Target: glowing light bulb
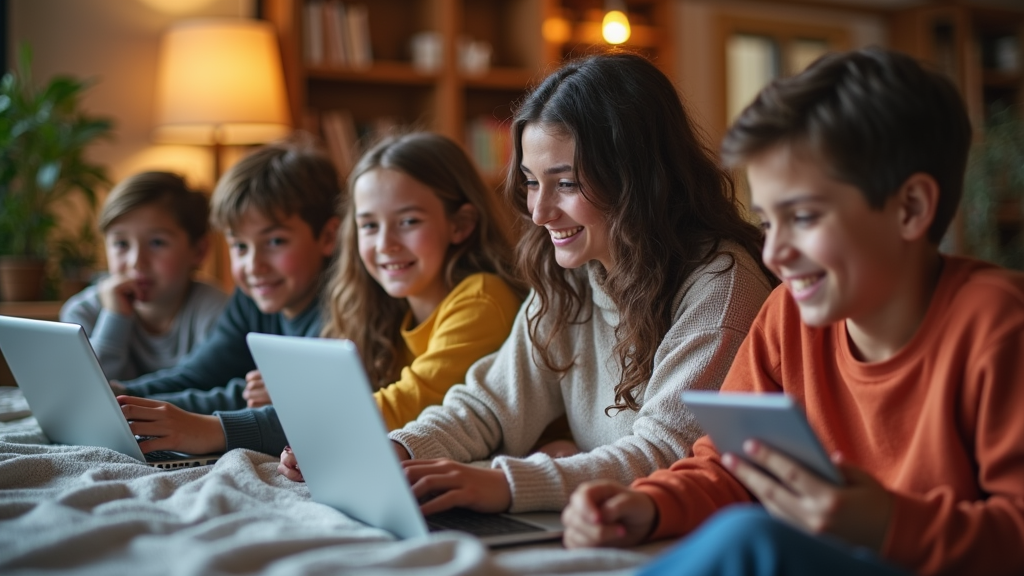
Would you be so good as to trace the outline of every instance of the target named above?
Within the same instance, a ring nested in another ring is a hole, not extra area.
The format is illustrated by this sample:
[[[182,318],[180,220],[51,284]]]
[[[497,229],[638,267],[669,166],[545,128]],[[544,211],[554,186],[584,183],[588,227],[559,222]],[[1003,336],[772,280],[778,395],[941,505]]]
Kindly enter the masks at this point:
[[[602,34],[605,41],[614,45],[625,43],[629,38],[631,33],[629,22],[625,13],[618,10],[611,10],[605,14],[602,24]]]

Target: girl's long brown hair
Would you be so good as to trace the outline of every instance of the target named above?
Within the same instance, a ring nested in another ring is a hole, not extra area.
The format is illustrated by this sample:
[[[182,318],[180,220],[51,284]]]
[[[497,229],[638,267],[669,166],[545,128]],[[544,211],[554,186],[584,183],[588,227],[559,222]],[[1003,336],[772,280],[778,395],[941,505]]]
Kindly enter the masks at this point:
[[[570,281],[571,272],[556,265],[553,246],[546,229],[532,225],[526,203],[525,179],[521,171],[523,130],[531,123],[571,136],[575,144],[574,170],[582,194],[607,216],[612,269],[605,271],[603,288],[620,310],[614,350],[623,373],[615,389],[614,403],[606,410],[639,410],[639,397],[653,371],[655,352],[670,327],[673,297],[690,274],[716,256],[723,241],[735,241],[760,262],[761,232],[741,216],[731,178],[720,168],[690,122],[676,89],[664,74],[642,56],[618,51],[568,63],[543,81],[518,107],[511,130],[515,156],[509,168],[503,193],[523,218],[524,233],[517,248],[517,269],[535,291],[538,299],[528,323],[535,350],[549,370],[565,373],[575,360],[558,361],[550,354],[551,345],[568,324],[584,322],[582,297]]]
[[[353,192],[355,183],[366,172],[376,169],[387,169],[399,171],[430,187],[442,202],[449,218],[465,203],[473,204],[479,215],[475,228],[467,239],[449,247],[444,272],[445,285],[450,289],[472,273],[485,272],[496,274],[522,296],[526,292],[513,275],[511,248],[498,226],[489,192],[474,166],[460,146],[444,136],[424,131],[385,138],[363,155],[348,178],[347,194],[341,199],[340,212],[342,219],[338,258],[332,269],[327,288],[328,299],[327,316],[322,336],[349,339],[356,344],[371,381],[378,388],[397,380],[406,361],[400,330],[402,322],[409,308],[405,300],[390,297],[366,270],[359,256]]]

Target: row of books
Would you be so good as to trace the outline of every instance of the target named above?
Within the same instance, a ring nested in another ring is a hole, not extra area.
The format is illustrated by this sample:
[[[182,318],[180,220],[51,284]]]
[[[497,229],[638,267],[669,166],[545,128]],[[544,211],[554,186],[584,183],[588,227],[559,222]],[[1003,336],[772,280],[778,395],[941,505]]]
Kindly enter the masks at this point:
[[[327,151],[342,177],[347,177],[365,149],[380,138],[400,129],[400,121],[392,117],[379,117],[366,122],[356,122],[351,112],[345,108],[319,111],[307,110],[304,126],[308,132],[321,134]],[[502,122],[490,117],[477,117],[467,124],[467,150],[479,170],[485,175],[499,174],[504,171],[512,154],[512,149],[508,122]]]
[[[367,146],[375,142],[380,138],[397,130],[400,124],[398,120],[392,117],[380,117],[367,122],[357,123],[349,109],[335,109],[318,112],[308,110],[305,121],[305,129],[312,133],[321,133],[326,149],[342,178],[346,178]]]
[[[347,4],[337,0],[310,0],[304,6],[303,21],[304,57],[308,65],[328,65],[361,69],[369,67],[372,63],[372,53],[369,28],[368,6],[361,4]]]
[[[492,117],[479,117],[470,121],[467,126],[466,142],[469,153],[477,165],[478,169],[485,175],[498,173],[506,168],[508,162],[512,155],[512,149],[508,122],[502,122]]]

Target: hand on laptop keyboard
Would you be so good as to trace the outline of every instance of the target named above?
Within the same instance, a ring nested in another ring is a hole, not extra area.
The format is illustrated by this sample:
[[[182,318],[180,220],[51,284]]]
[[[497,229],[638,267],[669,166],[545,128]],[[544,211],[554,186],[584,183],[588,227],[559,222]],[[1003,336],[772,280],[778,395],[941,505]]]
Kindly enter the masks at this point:
[[[421,505],[421,511],[425,516],[456,507],[462,507],[479,512],[492,513],[505,512],[511,507],[511,491],[503,470],[484,468],[456,462],[446,459],[434,460],[406,460],[402,465],[416,499],[431,497]]]
[[[205,454],[225,451],[226,442],[219,417],[190,413],[166,402],[143,398],[127,396],[118,396],[117,400],[133,434],[145,438],[138,443],[143,452],[170,450],[194,454]]]

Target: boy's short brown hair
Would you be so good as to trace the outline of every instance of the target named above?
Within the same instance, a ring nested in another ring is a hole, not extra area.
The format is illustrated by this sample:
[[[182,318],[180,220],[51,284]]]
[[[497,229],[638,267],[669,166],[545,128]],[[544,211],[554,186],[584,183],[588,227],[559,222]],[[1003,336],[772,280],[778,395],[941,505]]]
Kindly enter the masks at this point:
[[[187,234],[193,244],[203,238],[209,230],[209,209],[207,197],[202,193],[189,187],[182,176],[168,172],[156,171],[148,171],[133,175],[123,180],[111,190],[99,214],[98,227],[104,234],[115,221],[134,210],[147,205],[159,205],[173,215],[179,225]]]
[[[927,70],[907,55],[878,48],[869,48],[851,52],[825,55],[797,76],[776,80],[763,89],[753,103],[745,109],[727,133],[722,145],[723,160],[732,167],[741,164],[777,145],[788,144],[824,160],[832,177],[861,189],[869,205],[879,210],[910,175],[921,171],[936,179],[940,192],[935,218],[928,232],[929,241],[939,243],[955,213],[962,193],[964,174],[971,141],[971,127],[962,98],[951,81],[937,72]]]
[[[223,231],[232,228],[247,210],[255,209],[271,220],[298,214],[310,227],[314,236],[318,237],[326,222],[335,215],[341,190],[338,174],[330,159],[308,142],[300,140],[285,140],[262,147],[241,160],[226,172],[217,184],[211,200],[211,222]]]

